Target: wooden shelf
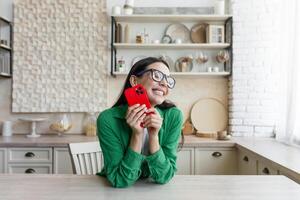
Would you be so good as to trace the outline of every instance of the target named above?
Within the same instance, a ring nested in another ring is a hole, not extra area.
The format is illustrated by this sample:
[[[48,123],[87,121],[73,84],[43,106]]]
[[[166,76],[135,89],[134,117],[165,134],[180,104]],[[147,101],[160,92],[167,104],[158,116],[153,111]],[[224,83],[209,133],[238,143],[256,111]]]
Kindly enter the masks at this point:
[[[118,49],[151,49],[158,48],[175,49],[173,48],[180,49],[220,49],[230,47],[230,44],[228,43],[199,43],[177,44],[146,44],[128,43],[115,43],[114,46]]]
[[[11,49],[12,48],[8,46],[3,44],[0,44],[0,48],[2,48],[10,51]]]
[[[215,15],[211,14],[213,15],[123,15],[113,16],[117,22],[181,22],[185,21],[194,22],[199,22],[199,21],[203,22],[216,21],[224,21],[224,22],[231,17],[233,16],[231,15]]]
[[[230,72],[171,72],[171,75],[174,76],[178,77],[183,76],[202,76],[207,77],[205,76],[209,77],[220,76],[224,77],[225,76],[229,76],[230,74]],[[128,74],[128,72],[115,72],[113,73],[117,76],[127,76]]]

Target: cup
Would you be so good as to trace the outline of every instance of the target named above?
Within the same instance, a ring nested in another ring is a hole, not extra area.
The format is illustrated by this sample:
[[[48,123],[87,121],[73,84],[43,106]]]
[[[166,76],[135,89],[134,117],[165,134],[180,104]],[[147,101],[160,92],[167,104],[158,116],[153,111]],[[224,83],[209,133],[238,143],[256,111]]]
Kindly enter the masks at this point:
[[[217,134],[217,139],[222,140],[227,139],[227,131],[225,130],[221,131],[218,131]]]
[[[213,67],[212,71],[215,72],[219,72],[219,67]]]
[[[182,42],[182,40],[180,38],[176,38],[178,39],[175,39],[174,43],[179,44],[183,43]]]
[[[212,72],[213,71],[213,67],[208,67],[207,70],[207,72]]]
[[[160,44],[160,40],[156,40],[158,39],[154,40],[151,42],[154,44]]]
[[[12,136],[12,121],[4,121],[2,125],[2,135],[5,136]]]
[[[117,15],[121,15],[121,6],[113,6],[112,9],[112,14],[113,16]]]

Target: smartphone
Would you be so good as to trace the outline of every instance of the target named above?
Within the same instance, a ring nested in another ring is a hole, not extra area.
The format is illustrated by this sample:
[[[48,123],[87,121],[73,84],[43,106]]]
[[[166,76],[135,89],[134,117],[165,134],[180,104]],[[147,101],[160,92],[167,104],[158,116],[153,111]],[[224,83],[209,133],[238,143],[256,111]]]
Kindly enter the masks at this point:
[[[129,106],[131,106],[135,104],[141,104],[139,105],[145,104],[148,109],[151,108],[151,105],[147,95],[147,92],[144,87],[140,84],[139,84],[135,86],[130,88],[127,88],[124,93],[125,96]],[[146,115],[153,114],[153,112],[149,112],[151,113],[146,113]]]

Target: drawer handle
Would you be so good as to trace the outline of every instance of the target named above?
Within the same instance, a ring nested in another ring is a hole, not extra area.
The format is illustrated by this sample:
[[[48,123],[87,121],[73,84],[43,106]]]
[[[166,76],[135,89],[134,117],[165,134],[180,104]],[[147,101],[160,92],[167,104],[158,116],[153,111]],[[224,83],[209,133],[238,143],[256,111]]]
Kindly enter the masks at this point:
[[[27,170],[26,168],[25,173],[29,174],[33,173],[37,173],[36,172],[34,169],[30,168],[28,169]]]
[[[25,157],[29,157],[30,158],[35,157],[35,154],[32,152],[27,152],[25,155]]]
[[[247,156],[244,156],[243,160],[246,162],[250,161],[249,160]]]
[[[265,167],[262,171],[264,174],[270,174],[270,173],[269,169]]]
[[[213,151],[212,156],[217,157],[219,157],[223,155],[219,152],[214,152]]]

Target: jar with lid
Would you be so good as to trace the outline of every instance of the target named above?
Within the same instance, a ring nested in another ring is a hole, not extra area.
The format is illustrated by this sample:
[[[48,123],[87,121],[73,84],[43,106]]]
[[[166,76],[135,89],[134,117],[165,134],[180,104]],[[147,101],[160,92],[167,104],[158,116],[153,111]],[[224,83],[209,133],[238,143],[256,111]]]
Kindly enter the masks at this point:
[[[97,134],[97,128],[96,123],[98,114],[96,113],[91,112],[87,112],[85,115],[85,117],[83,121],[83,130],[85,135],[88,136],[96,136]]]
[[[72,128],[72,122],[70,114],[65,113],[61,113],[61,114],[56,115],[50,120],[52,121],[50,126],[49,129],[56,132],[59,135],[57,136],[62,136],[63,134],[64,133],[68,131]]]

